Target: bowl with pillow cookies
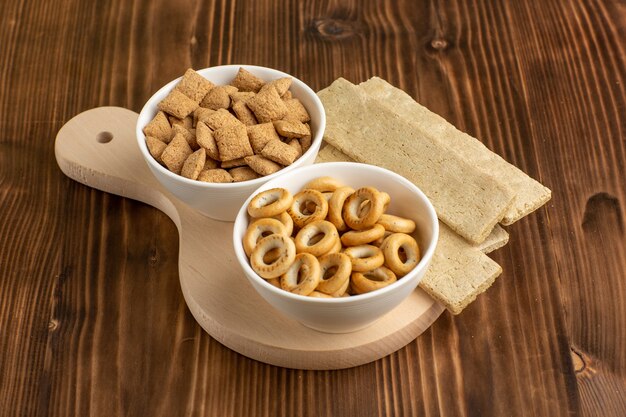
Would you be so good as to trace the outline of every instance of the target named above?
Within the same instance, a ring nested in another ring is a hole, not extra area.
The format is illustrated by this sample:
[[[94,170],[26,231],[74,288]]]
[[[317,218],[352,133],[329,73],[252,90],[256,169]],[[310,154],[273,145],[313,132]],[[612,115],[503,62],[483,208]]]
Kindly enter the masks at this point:
[[[434,208],[419,188],[398,174],[376,166],[347,162],[317,164],[296,169],[289,175],[280,176],[264,184],[247,199],[236,218],[233,233],[235,254],[248,280],[261,296],[277,310],[311,328],[330,333],[352,332],[366,327],[400,304],[417,286],[427,270],[437,243],[439,226]]]
[[[136,134],[140,150],[150,170],[160,183],[177,198],[207,216],[218,220],[233,221],[244,200],[256,189],[264,183],[295,168],[312,164],[317,156],[325,127],[325,113],[321,102],[313,90],[300,80],[278,70],[255,66],[225,65],[198,70],[188,69],[183,76],[170,82],[155,93],[144,106],[138,118]]]

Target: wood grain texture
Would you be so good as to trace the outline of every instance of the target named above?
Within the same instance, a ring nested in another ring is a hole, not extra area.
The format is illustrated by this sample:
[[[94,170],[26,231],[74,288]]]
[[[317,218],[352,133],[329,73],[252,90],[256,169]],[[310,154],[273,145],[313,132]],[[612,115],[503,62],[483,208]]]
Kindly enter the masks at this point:
[[[395,416],[586,415],[626,415],[626,230],[625,130],[626,6],[614,0],[497,2],[482,0],[368,2],[226,1],[83,1],[33,2],[5,0],[0,15],[0,294],[0,416],[130,415],[254,416],[331,415]],[[159,86],[181,74],[187,66],[202,67],[230,63],[246,63],[273,67],[294,74],[318,90],[340,76],[358,83],[376,74],[398,86],[551,188],[554,196],[548,206],[508,228],[510,243],[492,255],[504,268],[503,276],[458,318],[445,313],[427,332],[403,349],[372,364],[341,371],[294,371],[262,364],[233,353],[202,332],[185,307],[176,276],[178,246],[175,227],[163,214],[145,205],[89,189],[65,178],[55,165],[52,140],[63,123],[81,111],[101,105],[123,106],[136,111]]]

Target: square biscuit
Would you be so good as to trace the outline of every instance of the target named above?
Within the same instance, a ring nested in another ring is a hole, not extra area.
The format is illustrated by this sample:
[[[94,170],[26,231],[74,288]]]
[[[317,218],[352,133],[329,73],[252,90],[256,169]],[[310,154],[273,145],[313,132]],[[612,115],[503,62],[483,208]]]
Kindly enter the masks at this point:
[[[247,135],[246,128],[242,123],[237,125],[225,126],[214,131],[214,137],[218,147],[220,159],[222,161],[228,161],[246,157],[254,154]]]
[[[207,108],[199,107],[193,112],[193,126],[197,126],[198,122],[200,121],[205,122],[208,117],[213,113],[216,111]]]
[[[218,169],[210,169],[201,171],[197,179],[199,181],[215,183],[228,183],[233,182],[233,178],[228,171],[222,169],[216,168]]]
[[[257,121],[254,115],[251,111],[247,106],[244,101],[239,101],[232,104],[232,109],[236,116],[244,125],[249,126],[257,124]]]
[[[261,152],[261,155],[273,161],[285,166],[291,165],[295,161],[298,156],[297,150],[285,143],[280,140],[270,140],[265,146]]]
[[[239,167],[247,165],[245,161],[245,158],[237,158],[239,159],[235,159],[221,162],[220,167],[224,169],[227,169]]]
[[[143,129],[143,133],[147,136],[149,136],[167,143],[171,140],[171,127],[169,122],[164,112],[159,111],[155,116]]]
[[[302,147],[299,140],[297,139],[293,139],[286,143],[297,151],[297,155],[296,159],[300,158],[302,156],[303,152]]]
[[[184,163],[180,174],[184,177],[195,180],[204,167],[206,159],[206,153],[204,149],[200,148],[186,159]]]
[[[238,91],[231,94],[230,95],[232,103],[235,103],[241,101],[245,102],[256,95],[254,92],[250,92]]]
[[[222,108],[225,109],[229,108],[231,104],[231,99],[229,93],[230,89],[225,86],[219,86],[211,89],[204,97],[201,101],[200,104],[201,107],[206,108],[213,110],[217,110]]]
[[[169,116],[168,119],[170,123],[172,126],[179,125],[184,127],[190,130],[193,126],[193,119],[192,115],[189,116],[185,117],[184,119],[180,119],[176,117],[172,116]]]
[[[264,123],[273,121],[283,119],[287,113],[287,108],[284,102],[280,97],[275,87],[271,85],[270,87],[260,92],[254,97],[248,100],[246,104],[254,113],[259,123]]]
[[[235,182],[240,182],[255,179],[261,177],[253,170],[247,166],[238,167],[228,170]]]
[[[146,144],[149,151],[152,156],[157,162],[162,163],[161,156],[167,145],[166,143],[156,138],[147,135],[146,140]]]
[[[312,143],[312,139],[311,135],[307,135],[299,139],[302,149],[303,153],[307,151],[310,147]]]
[[[180,125],[174,125],[172,129],[172,137],[180,133],[186,139],[190,146],[193,151],[198,150],[199,146],[196,139],[196,129],[188,129]]]
[[[159,109],[167,113],[180,119],[183,119],[193,112],[198,107],[198,103],[179,91],[174,89],[157,105]]]
[[[176,89],[197,103],[199,103],[201,100],[215,85],[192,69],[188,68],[185,73],[175,88]]]
[[[297,120],[278,120],[273,122],[275,128],[279,135],[288,138],[300,138],[311,134],[309,126]]]
[[[240,125],[244,126],[241,122],[226,109],[220,109],[207,116],[204,123],[214,131],[222,127],[227,126]]]
[[[219,160],[219,150],[216,142],[214,138],[213,133],[209,127],[203,122],[199,122],[196,128],[196,140],[199,146],[205,149],[206,152],[209,157],[215,160]]]
[[[286,118],[291,119],[297,120],[303,123],[310,122],[310,116],[308,112],[302,103],[296,98],[292,98],[290,99],[284,100],[286,106],[288,110]]]
[[[278,140],[280,139],[272,123],[264,123],[251,126],[247,126],[247,133],[252,147],[255,153],[259,154],[268,142],[275,139]]]
[[[248,71],[243,68],[239,68],[239,70],[232,82],[230,84],[235,87],[240,91],[247,92],[258,92],[265,83],[265,82]]]
[[[192,154],[192,150],[183,135],[179,133],[175,135],[161,155],[161,159],[167,168],[171,171],[179,175],[186,159]]]
[[[270,175],[282,169],[282,166],[260,155],[253,155],[245,158],[247,165],[257,173],[262,176]]]
[[[262,87],[260,91],[262,91],[272,86],[276,89],[278,94],[282,97],[289,89],[291,85],[292,81],[292,77],[285,77],[276,79],[269,82]]]
[[[205,162],[203,169],[203,170],[220,168],[220,162],[214,159],[207,156]]]

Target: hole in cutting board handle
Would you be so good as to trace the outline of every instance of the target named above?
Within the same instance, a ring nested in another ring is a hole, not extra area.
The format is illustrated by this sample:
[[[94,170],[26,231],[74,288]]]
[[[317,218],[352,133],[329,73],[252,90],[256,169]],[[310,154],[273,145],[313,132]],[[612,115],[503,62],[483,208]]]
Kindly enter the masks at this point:
[[[96,140],[100,143],[109,143],[114,137],[112,133],[107,131],[101,131],[103,132],[99,132],[96,136]]]

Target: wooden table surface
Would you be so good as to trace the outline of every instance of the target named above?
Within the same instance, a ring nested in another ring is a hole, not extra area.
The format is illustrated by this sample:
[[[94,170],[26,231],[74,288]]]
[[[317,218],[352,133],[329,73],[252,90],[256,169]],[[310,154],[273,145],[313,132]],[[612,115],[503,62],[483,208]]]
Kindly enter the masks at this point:
[[[393,416],[408,415],[431,416],[626,416],[626,53],[626,3],[613,0],[558,1],[315,1],[47,1],[2,0],[0,20],[0,416]],[[542,209],[508,228],[511,243],[491,255],[505,271],[492,287],[458,317],[445,312],[427,332],[401,350],[374,363],[346,370],[317,372],[283,369],[253,361],[224,347],[203,332],[186,308],[177,279],[177,230],[164,214],[143,204],[87,188],[65,177],[56,166],[53,149],[55,134],[73,115],[96,106],[114,105],[136,110],[162,85],[190,67],[199,68],[230,63],[256,64],[284,70],[319,90],[341,76],[355,83],[381,75],[551,188],[554,199]]]

